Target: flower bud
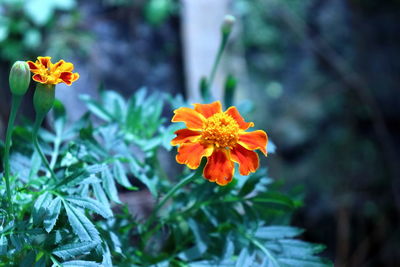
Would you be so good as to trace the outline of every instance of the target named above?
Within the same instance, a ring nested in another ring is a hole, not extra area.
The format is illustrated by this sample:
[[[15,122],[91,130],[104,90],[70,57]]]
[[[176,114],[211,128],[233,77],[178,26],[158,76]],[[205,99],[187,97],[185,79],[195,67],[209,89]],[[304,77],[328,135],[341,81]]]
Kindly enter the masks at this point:
[[[38,83],[35,91],[33,100],[34,108],[35,110],[37,115],[44,116],[48,113],[53,106],[54,105],[55,97],[55,85],[51,84],[44,84]]]
[[[221,33],[222,31],[223,36],[228,36],[231,32],[236,19],[235,18],[234,16],[230,15],[226,15],[224,18],[223,23],[221,29]]]
[[[12,94],[20,96],[24,95],[29,87],[31,77],[30,70],[30,69],[27,63],[23,61],[16,61],[13,65],[10,72],[9,79],[9,84]]]

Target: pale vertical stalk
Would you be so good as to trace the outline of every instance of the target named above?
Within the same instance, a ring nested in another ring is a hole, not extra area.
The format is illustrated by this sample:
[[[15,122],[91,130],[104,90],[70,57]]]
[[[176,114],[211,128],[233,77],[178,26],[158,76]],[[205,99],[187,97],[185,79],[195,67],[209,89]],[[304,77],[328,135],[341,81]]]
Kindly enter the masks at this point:
[[[12,136],[16,115],[18,110],[21,103],[22,97],[23,96],[17,96],[13,94],[12,97],[11,110],[7,128],[5,145],[4,160],[4,175],[6,186],[6,192],[8,204],[8,210],[10,214],[13,214],[13,205],[11,197],[10,174],[10,164],[9,159],[10,153],[10,149],[12,145]]]

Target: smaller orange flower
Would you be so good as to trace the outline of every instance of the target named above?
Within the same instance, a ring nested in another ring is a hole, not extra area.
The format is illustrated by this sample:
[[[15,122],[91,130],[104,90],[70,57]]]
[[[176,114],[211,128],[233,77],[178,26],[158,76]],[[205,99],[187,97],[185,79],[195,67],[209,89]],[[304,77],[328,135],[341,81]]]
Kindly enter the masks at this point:
[[[79,78],[79,73],[72,73],[74,66],[72,63],[61,60],[54,64],[51,61],[51,57],[38,57],[36,61],[37,62],[27,61],[31,72],[34,74],[32,78],[35,81],[44,84],[50,84],[55,85],[59,83],[64,83],[70,85]]]
[[[248,175],[258,169],[259,165],[259,161],[258,154],[253,150],[260,149],[266,157],[267,153],[266,147],[268,142],[268,136],[264,131],[260,130],[249,132],[245,131],[254,125],[254,123],[245,121],[234,105],[223,112],[221,102],[217,101],[210,104],[194,104],[194,109],[183,107],[175,110],[172,122],[184,122],[188,128],[181,129],[175,132],[177,136],[171,141],[171,145],[178,146],[178,153],[176,157],[177,162],[181,164],[186,164],[189,168],[194,169],[198,168],[203,157],[207,157],[207,163],[203,171],[203,176],[211,182],[215,182],[220,185],[226,185],[232,180],[234,173],[234,163],[239,163],[239,171],[241,175]]]

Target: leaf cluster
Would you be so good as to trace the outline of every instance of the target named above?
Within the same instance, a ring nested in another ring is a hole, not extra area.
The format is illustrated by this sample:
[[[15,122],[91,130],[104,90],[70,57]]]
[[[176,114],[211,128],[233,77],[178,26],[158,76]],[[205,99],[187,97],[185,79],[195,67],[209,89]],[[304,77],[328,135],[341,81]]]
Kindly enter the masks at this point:
[[[159,158],[160,149],[171,150],[169,143],[177,126],[166,126],[163,115],[164,99],[173,99],[160,94],[149,94],[142,88],[126,101],[114,91],[101,91],[99,101],[84,94],[81,98],[88,108],[88,112],[79,120],[67,125],[66,113],[61,103],[57,101],[53,113],[53,121],[49,130],[42,129],[39,134],[43,149],[56,175],[56,180],[43,168],[39,156],[32,147],[30,126],[15,128],[13,140],[12,168],[14,214],[10,214],[0,208],[0,266],[164,266],[327,266],[329,262],[315,255],[323,250],[323,246],[312,244],[296,239],[304,230],[289,226],[292,212],[301,204],[301,200],[282,193],[280,186],[268,177],[264,168],[247,177],[237,177],[227,187],[219,187],[201,178],[201,169],[195,172],[186,170],[178,177],[169,177]],[[121,201],[120,192],[124,191],[133,196],[139,191],[149,191],[155,205],[149,215],[139,216]],[[163,202],[163,198],[179,181],[193,175],[196,180],[177,191],[169,201]],[[0,192],[4,200],[5,188],[1,183]]]

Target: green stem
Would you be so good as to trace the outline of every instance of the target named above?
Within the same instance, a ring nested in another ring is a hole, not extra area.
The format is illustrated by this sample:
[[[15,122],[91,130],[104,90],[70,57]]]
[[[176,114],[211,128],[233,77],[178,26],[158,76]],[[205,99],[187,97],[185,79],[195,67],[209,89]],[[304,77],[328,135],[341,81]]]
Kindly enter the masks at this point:
[[[146,244],[148,240],[152,235],[159,227],[155,226],[153,230],[148,231],[148,227],[153,223],[159,211],[175,193],[189,183],[196,179],[201,174],[204,166],[200,166],[197,170],[196,172],[193,172],[189,175],[183,179],[172,188],[171,189],[156,206],[153,211],[151,215],[145,224],[143,229],[145,229],[146,233],[144,236],[143,240],[144,240]]]
[[[18,96],[13,94],[12,97],[11,110],[7,128],[6,137],[4,156],[4,169],[5,173],[6,191],[7,196],[9,213],[13,215],[13,204],[11,198],[10,175],[10,165],[9,158],[10,150],[12,143],[12,134],[14,126],[16,115],[20,105],[21,104],[22,96]]]
[[[57,181],[56,176],[50,165],[41,148],[38,141],[38,133],[40,126],[44,120],[45,114],[43,115],[37,115],[35,121],[33,131],[33,140],[34,146],[40,157],[45,166],[53,179]]]
[[[61,139],[57,136],[54,142],[54,146],[52,156],[51,154],[50,168],[53,169],[57,160],[58,154],[59,154],[59,150],[61,143]]]
[[[177,191],[186,185],[191,182],[198,177],[199,173],[199,169],[202,171],[202,168],[199,168],[196,172],[195,172],[183,179],[172,188],[157,205],[155,208],[153,213],[154,215],[158,213],[158,212],[166,203]]]
[[[238,229],[239,233],[247,239],[255,246],[259,249],[271,260],[272,266],[280,266],[277,261],[276,259],[270,252],[267,248],[256,239],[252,236]]]
[[[210,74],[209,79],[207,86],[210,88],[212,85],[213,81],[214,81],[218,66],[219,66],[222,56],[223,52],[225,49],[228,39],[228,35],[223,35],[222,38],[218,51],[217,55],[213,64],[213,66]]]

